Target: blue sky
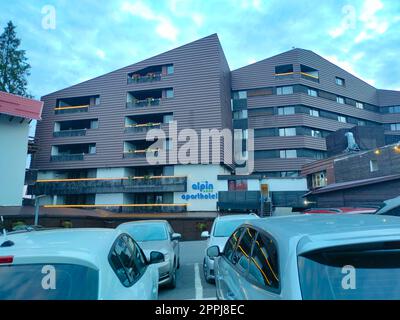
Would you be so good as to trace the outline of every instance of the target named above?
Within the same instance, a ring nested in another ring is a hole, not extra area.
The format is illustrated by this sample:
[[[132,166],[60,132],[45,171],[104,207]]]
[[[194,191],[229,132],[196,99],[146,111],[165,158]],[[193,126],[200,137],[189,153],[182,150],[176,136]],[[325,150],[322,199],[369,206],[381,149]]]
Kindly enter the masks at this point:
[[[360,0],[356,1],[326,0],[322,1],[306,0],[301,1],[267,0],[101,0],[12,0],[0,0],[0,25],[2,30],[9,19],[17,25],[17,31],[32,67],[32,73],[29,79],[29,90],[37,98],[54,91],[125,66],[213,33],[218,33],[227,58],[232,70],[290,49],[296,47],[312,50],[379,88],[400,90],[400,0]],[[44,29],[42,24],[46,4],[55,8],[55,29]]]

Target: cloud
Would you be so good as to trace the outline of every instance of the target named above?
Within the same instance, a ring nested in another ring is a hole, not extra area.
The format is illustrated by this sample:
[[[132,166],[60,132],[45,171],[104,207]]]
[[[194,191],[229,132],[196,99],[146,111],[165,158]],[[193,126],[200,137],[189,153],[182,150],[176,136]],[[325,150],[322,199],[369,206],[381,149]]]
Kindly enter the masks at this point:
[[[124,2],[121,7],[122,11],[129,13],[134,16],[137,16],[146,20],[158,22],[155,28],[156,33],[161,37],[169,40],[175,42],[177,38],[179,31],[170,20],[170,19],[162,15],[155,13],[151,8],[146,5],[141,1],[137,1],[133,3],[128,2]]]
[[[106,55],[104,51],[100,49],[97,49],[95,53],[97,57],[98,57],[103,60],[105,59]]]

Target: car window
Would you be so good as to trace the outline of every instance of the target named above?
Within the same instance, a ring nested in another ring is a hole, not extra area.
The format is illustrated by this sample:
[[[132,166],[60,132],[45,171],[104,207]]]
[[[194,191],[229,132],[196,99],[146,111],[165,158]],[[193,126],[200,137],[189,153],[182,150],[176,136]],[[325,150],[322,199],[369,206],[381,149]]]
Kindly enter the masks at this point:
[[[221,220],[217,222],[213,231],[213,236],[216,237],[227,237],[231,235],[235,229],[245,222],[248,219],[240,219],[236,220],[228,221]]]
[[[245,228],[239,228],[234,232],[228,240],[225,246],[224,252],[224,256],[230,261],[232,261],[233,254],[236,248],[237,244],[244,229]]]
[[[99,275],[98,270],[82,265],[70,264],[58,264],[49,263],[45,264],[5,265],[0,267],[0,300],[92,300],[98,298],[98,291]]]
[[[135,283],[145,270],[146,264],[145,260],[141,251],[137,245],[132,238],[124,234],[117,239],[110,254],[109,258],[109,262],[117,276],[121,282],[125,286],[130,286]]]
[[[140,242],[149,241],[163,241],[168,239],[168,235],[166,227],[164,223],[151,223],[147,224],[143,223],[144,224],[133,224],[119,227],[123,230],[131,235],[135,240]]]
[[[254,244],[251,258],[250,262],[249,273],[249,278],[256,282],[260,285],[268,288],[277,289],[279,288],[279,277],[278,258],[277,249],[272,239],[270,239],[262,234],[258,234],[256,240]]]
[[[381,214],[383,215],[398,216],[400,216],[400,206],[387,211],[387,212]]]
[[[256,230],[246,227],[233,255],[232,256],[231,262],[235,265],[238,270],[242,272],[246,272],[248,268],[249,262],[249,258],[251,254],[251,250],[254,238],[255,240]]]

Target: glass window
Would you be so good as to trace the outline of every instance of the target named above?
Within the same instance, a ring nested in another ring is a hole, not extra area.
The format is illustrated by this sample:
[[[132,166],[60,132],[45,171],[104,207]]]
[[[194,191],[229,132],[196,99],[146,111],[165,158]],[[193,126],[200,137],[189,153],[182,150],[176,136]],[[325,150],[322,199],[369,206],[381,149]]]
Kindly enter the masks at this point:
[[[296,128],[280,128],[279,131],[279,136],[296,136]]]
[[[337,103],[344,104],[345,102],[344,98],[339,96],[337,96],[336,99]]]
[[[400,123],[393,123],[395,124],[390,124],[390,130],[393,131],[400,131]]]
[[[289,65],[284,65],[276,66],[275,69],[275,74],[282,74],[293,73],[293,65],[291,64],[287,64]]]
[[[284,95],[293,94],[293,87],[291,86],[285,86],[283,87],[277,87],[277,95]]]
[[[237,269],[242,272],[246,272],[248,268],[249,264],[249,258],[251,254],[252,245],[255,238],[256,232],[255,230],[250,228],[246,227],[234,253],[232,257],[231,261],[235,266],[236,264]]]
[[[280,158],[297,158],[297,150],[280,150]]]
[[[247,109],[243,109],[245,110],[234,111],[233,114],[233,118],[236,119],[247,119],[248,115],[248,113]]]
[[[174,90],[172,89],[167,89],[166,92],[166,98],[173,98],[174,96]]]
[[[95,105],[99,105],[100,103],[100,97],[95,97]]]
[[[316,90],[308,88],[307,90],[307,94],[311,96],[316,97],[318,96],[318,94]]]
[[[247,184],[247,180],[243,179],[239,179],[241,180],[229,180],[228,183],[228,190],[231,191],[247,191],[248,186]]]
[[[127,244],[130,249],[139,274],[143,274],[145,272],[146,266],[146,259],[137,243],[135,243],[131,237],[125,236],[124,238],[127,243]]]
[[[308,300],[312,299],[325,300],[339,299],[342,300],[377,300],[382,299],[389,300],[393,299],[400,300],[400,251],[397,243],[379,243],[365,244],[361,246],[354,245],[348,248],[340,249],[331,248],[329,251],[320,251],[299,256],[298,261],[298,265],[300,285],[303,299]]]
[[[239,228],[233,233],[227,242],[224,249],[224,255],[228,260],[232,262],[233,255],[236,249],[237,244],[242,233],[244,229],[245,228]]]
[[[233,99],[237,100],[238,99],[247,99],[247,91],[236,91],[234,92],[233,93]]]
[[[257,238],[254,245],[252,254],[250,262],[249,273],[249,278],[257,283],[262,286],[269,288],[275,289],[279,289],[279,277],[278,256],[277,249],[273,241],[264,235],[258,234]]]
[[[134,224],[130,224],[120,225],[120,228],[126,232],[130,235],[137,241],[141,242],[152,241],[163,241],[168,239],[166,229],[164,223],[142,223]]]
[[[342,116],[338,116],[338,121],[343,123],[347,123],[346,117]]]
[[[231,236],[235,229],[239,227],[242,223],[248,219],[236,219],[238,220],[226,221],[222,221],[224,220],[217,222],[217,223],[214,229],[213,236],[216,237],[227,237]]]
[[[172,65],[167,65],[167,75],[170,75],[174,73],[174,66]]]
[[[322,172],[320,172],[312,174],[312,188],[317,188],[322,187],[327,185],[326,172],[324,171]]]
[[[360,102],[356,102],[356,107],[360,109],[364,109],[364,104]]]
[[[392,106],[390,107],[389,108],[389,113],[400,113],[400,106]]]
[[[315,117],[319,117],[319,110],[315,109],[310,109],[309,112],[310,115]]]
[[[314,137],[322,138],[322,134],[321,131],[312,129],[311,132],[311,136]]]
[[[295,108],[293,107],[279,107],[278,110],[278,115],[290,115],[295,114]]]
[[[164,118],[164,123],[169,123],[173,121],[173,115],[165,115]]]
[[[345,84],[345,80],[341,78],[337,77],[336,78],[336,84],[340,86],[344,86]]]

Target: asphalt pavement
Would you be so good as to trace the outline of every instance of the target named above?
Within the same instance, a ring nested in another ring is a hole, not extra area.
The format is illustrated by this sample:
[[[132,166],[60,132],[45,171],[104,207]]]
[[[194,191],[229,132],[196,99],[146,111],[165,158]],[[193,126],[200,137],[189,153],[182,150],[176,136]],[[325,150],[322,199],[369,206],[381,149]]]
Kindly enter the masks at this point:
[[[187,241],[180,243],[180,267],[177,271],[177,283],[175,289],[171,289],[160,287],[159,294],[159,299],[162,300],[212,300],[216,299],[215,285],[207,283],[204,278],[202,265],[204,257],[206,245],[206,241]]]

